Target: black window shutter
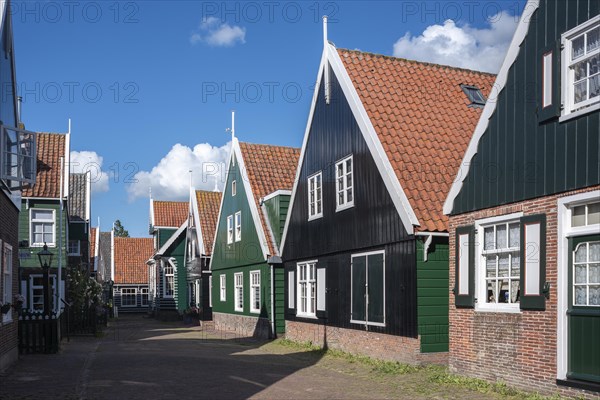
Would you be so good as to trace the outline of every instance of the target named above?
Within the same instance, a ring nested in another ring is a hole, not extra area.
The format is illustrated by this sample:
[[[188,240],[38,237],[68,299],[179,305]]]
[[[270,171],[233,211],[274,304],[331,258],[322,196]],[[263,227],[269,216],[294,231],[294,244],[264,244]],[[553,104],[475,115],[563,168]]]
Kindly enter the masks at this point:
[[[557,41],[542,49],[538,53],[538,62],[537,79],[538,83],[536,93],[536,98],[538,114],[538,122],[541,123],[559,117],[561,112],[561,84],[560,80],[561,74],[561,46],[560,41]],[[544,91],[544,57],[550,54],[552,59],[551,66],[551,104],[544,107],[543,101]]]
[[[547,291],[545,262],[546,264],[546,215],[544,214],[526,216],[521,218],[520,247],[520,308],[523,310],[545,310],[545,296]]]
[[[453,291],[455,296],[455,303],[456,307],[465,308],[473,308],[475,303],[475,227],[473,225],[460,227],[456,229],[455,253],[455,287]]]

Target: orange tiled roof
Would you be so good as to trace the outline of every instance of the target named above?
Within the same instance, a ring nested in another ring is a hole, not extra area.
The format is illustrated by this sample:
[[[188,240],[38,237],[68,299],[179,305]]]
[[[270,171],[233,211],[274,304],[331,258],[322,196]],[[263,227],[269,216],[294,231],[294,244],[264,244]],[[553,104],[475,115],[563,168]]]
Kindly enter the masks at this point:
[[[239,142],[240,148],[246,169],[247,176],[254,195],[254,200],[259,211],[259,214],[264,231],[267,236],[270,255],[276,254],[263,213],[261,212],[259,202],[261,198],[278,190],[292,190],[300,152],[299,148],[268,145],[254,144]]]
[[[188,202],[162,201],[157,201],[153,201],[154,217],[154,226],[159,227],[171,227],[178,228],[187,220],[189,212],[189,206]]]
[[[38,133],[36,140],[37,163],[36,182],[34,186],[23,190],[21,195],[24,197],[60,198],[61,167],[60,158],[65,157],[66,147],[66,135],[53,133]]]
[[[115,284],[148,284],[148,269],[146,262],[154,255],[153,238],[136,238],[114,237],[114,280]]]
[[[90,261],[89,266],[90,264],[90,271],[93,272],[94,270],[94,263],[95,259],[94,258],[95,254],[96,238],[97,228],[92,227],[90,230],[90,251],[89,255]]]
[[[448,231],[448,219],[443,213],[443,205],[483,108],[467,107],[470,103],[460,86],[461,84],[477,86],[487,98],[495,79],[495,75],[463,69],[343,49],[338,49],[338,53],[355,87],[399,180],[420,223],[419,231]]]
[[[196,192],[196,196],[198,207],[198,212],[206,255],[211,255],[213,244],[222,194],[221,192],[213,192],[198,190]]]

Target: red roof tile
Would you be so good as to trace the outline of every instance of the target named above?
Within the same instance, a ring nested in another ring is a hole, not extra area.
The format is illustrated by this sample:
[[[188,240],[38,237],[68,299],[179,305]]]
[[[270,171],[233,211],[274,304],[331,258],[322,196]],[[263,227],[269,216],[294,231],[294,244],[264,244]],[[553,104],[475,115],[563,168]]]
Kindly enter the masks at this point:
[[[36,182],[34,186],[29,188],[25,188],[22,192],[22,197],[59,198],[60,196],[61,168],[60,157],[66,157],[66,135],[53,133],[38,133],[36,140],[37,163]]]
[[[211,255],[213,244],[222,194],[221,192],[212,192],[199,190],[195,192],[198,206],[198,213],[200,221],[201,230],[203,238],[206,255]]]
[[[178,228],[187,220],[189,212],[189,206],[188,202],[162,201],[153,200],[154,220],[154,227],[171,227]]]
[[[355,87],[393,168],[420,223],[418,231],[448,231],[448,219],[443,213],[443,204],[466,150],[472,133],[479,119],[482,109],[469,106],[469,101],[461,88],[461,84],[477,86],[487,97],[495,80],[495,75],[474,71],[343,49],[338,49],[338,53]]]
[[[269,145],[254,144],[239,142],[240,148],[244,162],[248,179],[254,195],[254,200],[259,211],[259,214],[264,231],[267,236],[270,255],[276,254],[265,218],[260,209],[260,199],[278,190],[292,190],[300,152],[299,148],[286,147]]]
[[[97,228],[92,227],[90,230],[90,234],[89,238],[90,242],[90,252],[89,256],[90,260],[89,266],[90,264],[90,271],[93,272],[94,270],[94,263],[95,257],[94,259],[95,254],[96,238]]]
[[[148,284],[148,267],[145,263],[154,255],[153,238],[136,238],[114,237],[114,280],[115,284]]]

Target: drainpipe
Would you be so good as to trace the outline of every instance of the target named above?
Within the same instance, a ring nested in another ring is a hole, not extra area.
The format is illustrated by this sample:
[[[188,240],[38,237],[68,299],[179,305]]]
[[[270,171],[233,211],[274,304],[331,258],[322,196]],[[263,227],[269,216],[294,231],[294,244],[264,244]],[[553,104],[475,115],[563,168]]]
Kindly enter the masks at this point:
[[[271,324],[272,334],[274,338],[276,335],[275,329],[274,300],[274,277],[273,264],[270,264],[270,287],[271,309],[271,322],[270,320]]]
[[[57,311],[59,311],[60,305],[60,300],[64,297],[61,289],[62,277],[62,265],[63,237],[63,233],[67,234],[63,230],[63,187],[64,167],[65,169],[64,161],[64,157],[60,158],[61,171],[60,176],[60,195],[59,206],[59,222],[60,230],[59,228],[58,257],[58,273],[56,285],[57,287],[57,296],[56,303]]]

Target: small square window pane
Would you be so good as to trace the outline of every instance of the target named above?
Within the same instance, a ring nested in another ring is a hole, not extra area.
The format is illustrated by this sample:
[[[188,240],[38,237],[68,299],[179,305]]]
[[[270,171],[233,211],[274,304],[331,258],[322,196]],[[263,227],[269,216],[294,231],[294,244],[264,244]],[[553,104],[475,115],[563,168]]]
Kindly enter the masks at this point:
[[[599,47],[600,47],[600,27],[597,27],[587,33],[587,52],[590,52],[595,49]]]
[[[343,175],[343,164],[341,163],[337,165],[337,176],[339,177]]]
[[[591,283],[600,284],[600,264],[590,264],[589,267],[589,283]]]
[[[587,220],[588,225],[595,224],[600,224],[600,203],[595,203],[593,204],[589,204],[588,207],[588,222]]]
[[[600,242],[592,242],[590,243],[589,244],[589,261],[592,262],[599,262],[600,260]]]
[[[486,258],[486,277],[491,278],[496,277],[496,257],[494,256],[490,256]]]
[[[588,64],[589,68],[588,72],[588,76],[596,75],[599,71],[600,65],[600,54],[598,54],[588,59]]]
[[[596,286],[589,286],[589,305],[594,306],[596,306],[600,305],[600,285]]]
[[[351,174],[348,174],[346,177],[346,187],[351,187],[352,185],[352,178]]]
[[[494,235],[494,229],[493,227],[489,227],[484,229],[484,249],[487,250],[491,250],[495,248]]]
[[[344,204],[343,196],[343,192],[339,192],[338,199],[338,204],[340,205]]]
[[[43,243],[44,239],[43,238],[43,234],[39,233],[35,233],[34,236],[34,243]]]
[[[502,249],[507,248],[507,229],[506,225],[498,225],[496,228],[496,239],[497,249]]]
[[[586,262],[587,260],[587,247],[586,243],[581,243],[583,244],[579,244],[575,251],[575,262],[579,263]]]
[[[583,61],[578,63],[573,66],[574,72],[574,76],[575,82],[579,81],[587,77],[588,76],[587,69],[587,61]]]
[[[32,214],[33,219],[48,220],[52,220],[52,210],[34,210],[33,209]]]
[[[585,206],[577,206],[572,209],[572,219],[571,223],[573,227],[584,226],[585,224]]]
[[[346,172],[348,173],[352,172],[352,159],[348,159],[346,162]]]
[[[499,280],[499,289],[498,302],[501,303],[510,303],[509,298],[510,292],[509,294],[510,281],[507,279],[503,280]]]
[[[589,79],[589,89],[590,95],[589,93],[589,98],[594,98],[600,96],[600,74],[598,74]]]
[[[500,257],[499,255],[498,270],[498,275],[501,277],[508,277],[509,275],[509,259],[508,255],[501,255]]]
[[[587,100],[587,81],[582,81],[582,82],[575,84],[574,97],[574,103],[578,103]]]
[[[511,259],[511,276],[515,277],[519,277],[520,275],[520,257],[519,253],[513,253]]]
[[[573,40],[572,43],[572,60],[574,60],[583,55],[585,51],[584,46],[584,36],[582,35]]]
[[[519,296],[520,298],[520,280],[516,279],[511,281],[511,303],[515,303],[520,301]]]
[[[496,281],[488,281],[487,289],[488,293],[488,302],[491,303],[496,303],[497,301],[496,285]]]
[[[520,227],[518,223],[514,223],[516,224],[510,224],[509,227],[509,247],[514,248],[518,248],[520,244]]]
[[[353,193],[352,188],[349,188],[347,191],[347,198],[348,202],[352,202],[353,200]]]
[[[575,268],[575,283],[578,284],[582,284],[587,283],[586,280],[587,271],[586,270],[586,265],[576,265]]]
[[[343,189],[343,178],[339,178],[338,181],[338,191],[344,190]]]

